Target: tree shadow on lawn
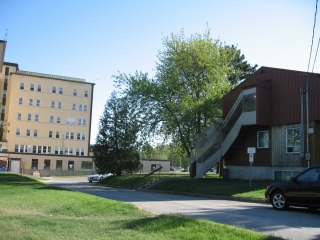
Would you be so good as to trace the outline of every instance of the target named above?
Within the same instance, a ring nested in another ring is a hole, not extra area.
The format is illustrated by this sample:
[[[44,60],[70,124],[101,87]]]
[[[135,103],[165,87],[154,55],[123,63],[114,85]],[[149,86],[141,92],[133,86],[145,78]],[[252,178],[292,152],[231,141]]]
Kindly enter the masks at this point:
[[[22,176],[17,174],[9,173],[0,173],[0,184],[4,184],[8,186],[16,187],[27,186],[34,186],[35,189],[46,190],[53,190],[68,191],[72,191],[70,190],[69,190],[53,186],[42,183],[36,180],[26,176]]]

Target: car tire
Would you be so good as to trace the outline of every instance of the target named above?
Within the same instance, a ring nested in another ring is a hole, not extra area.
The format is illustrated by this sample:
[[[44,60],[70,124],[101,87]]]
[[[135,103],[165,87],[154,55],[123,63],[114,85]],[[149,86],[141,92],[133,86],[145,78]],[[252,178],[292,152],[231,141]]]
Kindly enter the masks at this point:
[[[285,195],[280,191],[277,191],[272,194],[271,203],[274,209],[279,210],[284,210],[288,208],[288,206]]]
[[[89,181],[89,183],[92,183],[92,181]]]

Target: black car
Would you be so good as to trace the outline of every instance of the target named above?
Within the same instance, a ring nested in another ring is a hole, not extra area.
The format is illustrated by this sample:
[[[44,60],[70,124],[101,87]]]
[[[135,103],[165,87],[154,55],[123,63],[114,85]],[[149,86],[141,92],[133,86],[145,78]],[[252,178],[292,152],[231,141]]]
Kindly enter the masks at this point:
[[[277,210],[282,210],[286,209],[290,206],[296,206],[307,207],[313,209],[320,208],[320,164],[312,167],[305,170],[295,177],[292,177],[290,181],[279,182],[271,184],[266,188],[265,195],[265,201],[271,203],[273,207]]]

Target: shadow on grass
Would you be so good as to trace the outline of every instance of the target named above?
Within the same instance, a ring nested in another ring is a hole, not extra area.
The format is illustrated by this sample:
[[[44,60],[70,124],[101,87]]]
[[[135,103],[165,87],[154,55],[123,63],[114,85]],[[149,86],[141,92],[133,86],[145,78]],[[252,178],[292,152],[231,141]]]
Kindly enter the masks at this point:
[[[70,190],[44,184],[36,180],[26,176],[22,176],[14,173],[6,172],[2,173],[0,173],[0,184],[3,184],[16,187],[21,186],[27,186],[34,187],[34,189],[47,190],[53,190],[68,191],[72,191]]]
[[[38,182],[37,180],[27,177],[12,173],[6,172],[1,172],[0,175],[0,182],[6,182],[4,183],[11,182],[28,182],[32,183]]]

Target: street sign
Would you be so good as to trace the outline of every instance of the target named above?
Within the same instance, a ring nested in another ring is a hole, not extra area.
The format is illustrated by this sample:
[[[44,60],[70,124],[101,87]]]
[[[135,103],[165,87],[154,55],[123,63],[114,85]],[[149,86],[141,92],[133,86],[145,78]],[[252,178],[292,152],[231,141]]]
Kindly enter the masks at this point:
[[[256,148],[254,147],[248,147],[247,152],[249,154],[255,154],[256,152]]]
[[[252,163],[253,163],[254,159],[254,155],[255,154],[251,153],[249,155],[249,162]]]

